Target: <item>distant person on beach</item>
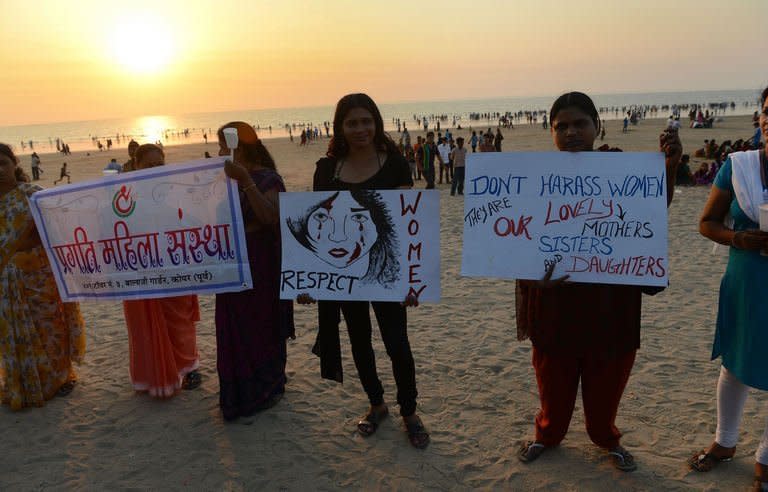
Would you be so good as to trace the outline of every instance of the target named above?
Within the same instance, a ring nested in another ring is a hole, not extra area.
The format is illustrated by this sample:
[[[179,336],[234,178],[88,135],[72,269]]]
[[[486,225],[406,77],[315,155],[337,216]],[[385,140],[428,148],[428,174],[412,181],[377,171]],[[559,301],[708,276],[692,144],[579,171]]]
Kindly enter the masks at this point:
[[[129,343],[129,365],[131,382],[135,391],[144,392],[155,398],[168,398],[173,396],[181,389],[191,390],[200,386],[202,377],[198,371],[199,357],[196,342],[196,322],[200,320],[198,300],[197,295],[184,295],[154,299],[135,299],[123,301],[123,307]],[[163,150],[153,144],[145,144],[138,147],[135,153],[135,171],[165,165],[165,156]]]
[[[71,179],[67,169],[67,164],[65,161],[62,165],[60,172],[60,178],[54,181],[54,185],[66,178],[69,184],[71,183]]]
[[[279,300],[279,283],[281,263],[281,245],[278,204],[278,194],[285,191],[283,180],[277,172],[274,160],[251,125],[244,122],[229,122],[217,131],[220,157],[230,155],[223,132],[227,128],[235,128],[238,134],[238,146],[234,152],[234,162],[227,160],[225,167],[226,175],[238,182],[248,258],[254,288],[245,291],[216,294],[216,314],[217,365],[220,388],[219,402],[223,417],[227,422],[242,417],[242,423],[251,423],[250,415],[276,405],[284,394],[286,382],[287,338],[295,338],[292,302]]]
[[[479,140],[477,134],[477,132],[473,130],[470,139],[470,145],[473,153],[475,153]]]
[[[440,159],[439,184],[443,184],[443,175],[445,174],[446,183],[450,183],[451,178],[450,175],[450,157],[451,147],[447,138],[443,138],[438,143],[437,147]]]
[[[131,139],[129,143],[127,148],[129,156],[129,160],[125,162],[122,166],[122,172],[126,172],[134,170],[134,159],[135,153],[139,146],[138,142],[132,139]]]
[[[494,139],[494,148],[496,152],[501,152],[502,150],[502,141],[504,140],[504,136],[502,134],[499,127],[497,130]]]
[[[626,115],[623,120],[622,134],[628,132],[628,129],[629,119]]]
[[[416,175],[415,180],[421,180],[422,176],[421,166],[418,162],[419,150],[422,146],[424,141],[422,136],[417,136],[417,142],[414,146],[414,156],[416,167]]]
[[[434,132],[428,131],[426,135],[426,139],[422,144],[417,151],[417,166],[419,171],[425,179],[426,183],[425,189],[435,189],[435,161],[438,160],[438,165],[442,166],[442,162],[439,153],[438,149],[434,142]]]
[[[369,400],[370,408],[357,424],[357,432],[365,438],[374,434],[388,413],[382,384],[378,376],[371,338],[370,308],[373,308],[387,353],[391,361],[397,389],[397,399],[410,443],[416,448],[423,449],[429,444],[429,435],[416,411],[417,403],[415,367],[407,332],[406,306],[418,306],[418,298],[404,295],[404,302],[318,301],[319,331],[315,353],[321,357],[322,377],[342,382],[342,371],[339,338],[339,310],[344,315],[353,355],[360,380]],[[371,98],[364,94],[349,94],[338,101],[333,121],[334,136],[329,145],[326,157],[318,160],[313,183],[313,191],[350,190],[353,194],[363,190],[411,189],[413,182],[408,165],[388,135],[384,133],[383,121],[378,108]],[[314,302],[308,294],[300,294],[296,300],[303,304]]]
[[[107,171],[115,171],[118,173],[122,172],[123,168],[117,161],[116,158],[112,158],[109,163],[105,166],[104,170]],[[135,169],[138,169],[138,163],[136,163]]]
[[[493,142],[494,138],[493,134],[489,132],[483,135],[483,139],[479,146],[479,152],[495,152],[496,150]]]
[[[463,195],[465,172],[465,166],[467,150],[464,146],[464,138],[460,137],[456,141],[456,147],[451,152],[451,157],[453,164],[453,175],[451,185],[451,197],[458,191],[458,195]]]
[[[734,456],[740,433],[740,424],[749,389],[768,391],[768,304],[765,300],[768,293],[768,232],[761,230],[760,209],[765,203],[765,191],[768,186],[765,170],[768,166],[768,149],[731,153],[717,175],[702,213],[699,224],[700,233],[715,242],[730,247],[728,264],[720,285],[719,305],[711,359],[720,357],[722,363],[716,392],[717,408],[717,425],[714,440],[708,448],[697,453],[688,460],[689,467],[700,472],[708,472],[722,462],[730,461]],[[768,427],[761,436],[755,457],[753,490],[766,490],[768,486]],[[764,136],[768,138],[768,87],[761,93],[759,125]]]
[[[695,185],[709,185],[713,183],[715,175],[711,173],[709,165],[705,162],[703,162],[697,171],[693,173],[693,177]]]
[[[40,167],[41,161],[37,153],[33,152],[31,155],[31,166],[32,178],[34,182],[40,179],[41,168]]]
[[[56,396],[67,396],[73,389],[77,378],[72,363],[80,364],[84,358],[86,340],[83,320],[77,303],[64,303],[60,297],[47,255],[43,249],[33,220],[28,202],[29,196],[43,188],[29,183],[29,179],[18,164],[18,160],[8,145],[0,144],[0,369],[0,401],[15,411],[27,407],[43,406],[46,401]]]
[[[411,170],[411,175],[414,180],[418,179],[417,173],[416,158],[416,154],[413,147],[411,146],[409,141],[409,144],[404,146],[404,150],[403,154],[405,158],[408,163]]]
[[[755,131],[751,140],[751,144],[753,149],[758,149],[759,147],[762,134],[758,121],[752,124],[754,125]]]
[[[549,449],[558,445],[566,435],[571,420],[580,381],[587,431],[591,440],[611,457],[613,466],[622,471],[633,471],[636,467],[633,455],[620,445],[621,434],[614,424],[621,398],[632,368],[640,341],[641,297],[644,291],[655,294],[658,290],[629,285],[614,285],[567,282],[568,275],[553,279],[555,262],[546,271],[542,280],[520,280],[516,282],[516,295],[518,340],[530,339],[533,346],[532,357],[540,398],[540,409],[535,419],[535,439],[522,443],[517,458],[526,463],[532,462]],[[601,124],[597,110],[590,97],[578,91],[561,95],[552,105],[549,121],[554,143],[559,151],[578,152],[592,152]],[[682,151],[677,131],[665,129],[660,136],[660,150],[666,154],[666,176],[675,176]],[[668,181],[666,189],[667,204],[671,203],[675,184]]]
[[[682,155],[680,165],[679,165],[676,177],[675,184],[679,186],[691,186],[695,184],[695,180],[689,166],[690,156],[687,154]]]

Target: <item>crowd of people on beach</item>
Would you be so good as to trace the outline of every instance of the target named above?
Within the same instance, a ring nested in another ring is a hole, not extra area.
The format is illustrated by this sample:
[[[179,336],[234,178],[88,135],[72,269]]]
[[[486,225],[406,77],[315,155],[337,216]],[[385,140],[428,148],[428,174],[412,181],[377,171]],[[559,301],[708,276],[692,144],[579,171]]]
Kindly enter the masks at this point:
[[[746,152],[759,149],[762,145],[761,141],[762,133],[759,126],[758,118],[756,113],[753,117],[754,134],[746,138],[739,138],[733,141],[729,139],[724,141],[718,145],[715,139],[705,139],[702,147],[695,150],[693,154],[693,158],[713,159],[713,162],[702,162],[696,171],[692,172],[690,166],[690,155],[684,154],[676,176],[676,184],[682,186],[704,185],[708,186],[713,183],[721,167],[730,154],[736,152]],[[668,122],[668,127],[675,128],[675,122]]]
[[[547,109],[530,109],[436,113],[411,114],[409,118],[396,116],[391,118],[390,127],[399,133],[405,128],[408,118],[416,128],[423,127],[424,132],[430,129],[436,132],[448,127],[460,130],[467,127],[489,125],[506,129],[514,129],[516,125],[540,126],[545,131],[549,126]],[[613,118],[620,121],[626,119],[626,128],[648,118],[657,118],[660,114],[671,114],[678,122],[683,114],[688,114],[690,121],[689,127],[708,128],[722,115],[737,108],[736,101],[723,102],[659,104],[630,104],[597,107],[601,119]],[[152,140],[155,144],[202,141],[206,143],[213,132],[209,127],[183,127],[179,128],[164,128],[150,135],[136,131],[130,132],[118,131],[107,134],[89,134],[85,137],[72,137],[78,149],[82,150],[85,144],[90,143],[90,148],[100,151],[107,151],[131,140]],[[276,124],[275,128],[282,130],[292,143],[296,137],[300,145],[306,145],[331,137],[331,124],[328,120],[321,123],[309,121],[296,121]],[[64,138],[48,136],[48,147],[66,156],[71,155],[70,144],[64,142]],[[21,151],[35,151],[35,145],[45,144],[45,138],[20,140]],[[257,122],[252,125],[257,132],[264,131],[273,136],[273,124],[263,125]],[[748,108],[752,103],[745,101],[737,106]]]
[[[529,464],[560,443],[567,434],[580,384],[588,437],[609,456],[616,469],[630,472],[638,467],[632,454],[621,445],[616,415],[640,345],[642,295],[657,295],[662,288],[568,282],[568,276],[555,277],[552,263],[538,280],[517,280],[515,286],[518,340],[530,340],[540,404],[533,426],[534,435],[517,449],[517,459]],[[237,121],[224,124],[216,131],[221,155],[230,155],[223,132],[236,131],[239,144],[223,170],[238,183],[251,276],[260,279],[251,290],[216,295],[215,316],[219,402],[223,420],[252,423],[254,414],[278,404],[286,387],[287,340],[295,337],[292,302],[279,299],[281,245],[277,194],[286,190],[273,158],[251,124]],[[707,141],[703,153],[719,162],[698,229],[707,238],[730,247],[730,259],[721,286],[713,356],[723,358],[717,393],[717,431],[712,445],[688,459],[690,468],[705,472],[732,458],[738,438],[740,418],[749,388],[768,390],[768,305],[762,298],[768,267],[768,232],[760,231],[758,209],[766,200],[768,155],[745,139],[738,143]],[[63,303],[31,217],[27,198],[42,188],[31,183],[10,146],[0,143],[0,399],[13,410],[42,405],[52,397],[70,395],[78,379],[74,367],[85,355],[85,326],[77,303]],[[502,131],[472,132],[468,142],[439,127],[413,142],[404,123],[397,143],[385,132],[382,116],[375,102],[365,94],[348,94],[337,102],[326,153],[315,164],[313,191],[348,191],[360,207],[365,190],[409,189],[422,179],[427,189],[435,188],[435,181],[451,183],[451,194],[462,194],[465,159],[470,152],[502,152]],[[416,367],[408,336],[407,310],[420,304],[417,296],[404,294],[401,302],[322,301],[301,293],[295,301],[300,305],[317,304],[318,334],[314,349],[324,378],[342,382],[339,323],[344,318],[359,379],[368,399],[368,408],[357,423],[357,433],[370,438],[389,413],[371,342],[371,308],[375,314],[397,386],[396,399],[410,445],[423,450],[432,438],[417,411]],[[202,385],[195,331],[201,316],[196,295],[156,299],[140,299],[122,302],[128,338],[130,380],[135,390],[162,399]],[[546,115],[555,150],[571,152],[621,151],[595,145],[602,129],[600,113],[588,95],[572,91],[557,98]],[[129,141],[129,159],[119,170],[128,173],[166,164],[162,146]],[[676,176],[686,162],[676,126],[668,126],[659,135],[659,149],[664,155],[667,176]],[[768,487],[768,429],[755,456],[756,489]],[[763,91],[757,125],[764,138],[768,133],[768,87]],[[675,183],[671,178],[666,185],[666,206],[673,202]]]

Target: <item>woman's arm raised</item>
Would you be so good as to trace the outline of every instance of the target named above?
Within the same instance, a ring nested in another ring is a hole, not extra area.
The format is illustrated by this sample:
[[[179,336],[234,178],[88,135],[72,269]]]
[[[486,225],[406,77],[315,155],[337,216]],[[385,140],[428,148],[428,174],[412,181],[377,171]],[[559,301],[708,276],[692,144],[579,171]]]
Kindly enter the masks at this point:
[[[267,225],[273,225],[279,222],[278,193],[276,190],[269,190],[265,193],[261,192],[256,185],[245,167],[240,164],[227,160],[225,163],[225,172],[229,177],[238,181],[238,185],[245,194],[249,202],[257,220],[260,224]]]

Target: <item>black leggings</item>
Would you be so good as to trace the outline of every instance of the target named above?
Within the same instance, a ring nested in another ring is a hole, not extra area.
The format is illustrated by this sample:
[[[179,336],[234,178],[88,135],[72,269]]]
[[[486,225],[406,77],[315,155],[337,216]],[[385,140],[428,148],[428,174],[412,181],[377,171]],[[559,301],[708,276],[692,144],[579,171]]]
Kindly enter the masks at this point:
[[[407,334],[407,316],[405,307],[395,302],[371,302],[385,347],[392,363],[393,372],[397,387],[397,401],[400,406],[400,416],[409,416],[415,413],[417,394],[415,376],[415,366]],[[368,301],[347,301],[339,303],[347,325],[354,360],[362,385],[369,398],[371,405],[379,405],[383,403],[384,390],[377,373],[375,357],[371,341],[372,328]]]

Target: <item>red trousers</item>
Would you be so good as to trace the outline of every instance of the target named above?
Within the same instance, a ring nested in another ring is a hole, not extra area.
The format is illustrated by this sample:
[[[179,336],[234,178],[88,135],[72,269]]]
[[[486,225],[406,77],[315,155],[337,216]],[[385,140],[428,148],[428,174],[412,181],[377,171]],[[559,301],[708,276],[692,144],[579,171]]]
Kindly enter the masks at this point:
[[[536,374],[541,406],[535,420],[536,440],[547,446],[556,446],[562,441],[568,430],[576,399],[580,379],[587,432],[591,439],[597,446],[608,449],[618,446],[621,434],[614,424],[620,400],[627,383],[635,358],[636,350],[611,358],[600,358],[592,355],[579,357],[547,354],[533,347],[532,363]]]

